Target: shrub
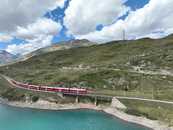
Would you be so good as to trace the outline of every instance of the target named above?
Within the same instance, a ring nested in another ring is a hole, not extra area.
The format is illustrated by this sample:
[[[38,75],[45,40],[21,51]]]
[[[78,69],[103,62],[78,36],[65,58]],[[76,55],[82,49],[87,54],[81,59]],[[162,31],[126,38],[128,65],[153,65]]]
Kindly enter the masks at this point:
[[[33,96],[32,98],[32,102],[37,102],[39,99],[39,97],[37,96]]]

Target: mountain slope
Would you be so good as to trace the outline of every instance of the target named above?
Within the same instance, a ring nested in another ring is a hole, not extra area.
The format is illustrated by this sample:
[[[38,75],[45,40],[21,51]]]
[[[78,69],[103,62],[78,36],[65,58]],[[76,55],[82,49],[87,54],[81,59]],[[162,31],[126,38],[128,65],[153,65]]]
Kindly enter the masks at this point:
[[[154,40],[150,39],[144,39],[133,41],[121,41],[111,42],[106,44],[89,46],[87,47],[73,48],[66,50],[61,50],[45,53],[41,55],[37,55],[25,61],[20,62],[15,64],[0,68],[0,72],[21,81],[36,84],[44,84],[61,81],[65,82],[64,86],[68,87],[87,87],[92,88],[97,90],[97,92],[112,95],[124,95],[124,93],[128,96],[136,96],[148,98],[162,99],[167,100],[173,100],[173,36],[168,37],[163,39]]]
[[[16,56],[11,54],[4,50],[0,50],[0,64],[4,64],[10,62],[16,58]]]
[[[54,50],[43,51],[43,53],[39,53],[27,60],[16,63],[11,65],[0,67],[0,73],[6,75],[23,82],[34,84],[45,85],[57,82],[64,82],[64,84],[54,86],[67,87],[85,87],[91,89],[96,94],[100,94],[118,96],[124,96],[146,98],[173,101],[173,35],[166,38],[156,40],[148,39],[144,39],[133,41],[124,41],[112,42],[100,45],[95,45],[84,47],[80,47],[62,50]],[[163,121],[172,126],[173,124],[173,118],[172,105],[167,105],[159,103],[144,102],[132,100],[125,100],[121,100],[127,107],[127,113],[142,116],[153,119]],[[38,97],[42,99],[52,99],[58,103],[63,102],[63,103],[74,100],[72,97],[67,98],[58,98],[57,94],[47,93],[41,93],[19,89],[10,88],[10,87],[0,76],[0,96],[9,100],[20,100],[24,101],[29,98],[32,102],[33,97]],[[88,98],[83,101],[86,102]]]
[[[46,53],[60,50],[64,50],[73,48],[84,47],[91,46],[95,44],[97,44],[92,42],[91,42],[87,40],[74,40],[67,42],[63,42],[55,44],[51,46],[39,49],[31,53],[24,56],[24,59],[27,59],[33,56],[40,55]]]

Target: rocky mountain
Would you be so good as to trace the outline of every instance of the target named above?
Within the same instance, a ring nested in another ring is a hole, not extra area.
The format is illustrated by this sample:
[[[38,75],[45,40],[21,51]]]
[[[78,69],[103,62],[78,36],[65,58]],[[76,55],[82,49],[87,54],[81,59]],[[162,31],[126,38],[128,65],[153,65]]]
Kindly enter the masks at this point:
[[[14,55],[12,54],[11,54],[8,52],[4,50],[0,50],[0,64],[4,64],[12,61],[16,58],[18,57]]]
[[[94,45],[97,43],[94,43],[84,39],[85,40],[74,40],[66,42],[57,43],[51,46],[50,46],[43,48],[37,50],[31,53],[24,56],[24,59],[27,59],[31,57],[36,55],[40,55],[46,53],[60,50],[64,50],[74,48],[85,47]]]

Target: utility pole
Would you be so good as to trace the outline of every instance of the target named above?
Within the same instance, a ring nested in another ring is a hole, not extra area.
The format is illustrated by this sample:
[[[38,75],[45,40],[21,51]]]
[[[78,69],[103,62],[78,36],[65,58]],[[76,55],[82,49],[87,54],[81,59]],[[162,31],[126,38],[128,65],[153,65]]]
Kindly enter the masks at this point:
[[[123,30],[123,41],[127,40],[126,39],[126,33],[124,28]]]

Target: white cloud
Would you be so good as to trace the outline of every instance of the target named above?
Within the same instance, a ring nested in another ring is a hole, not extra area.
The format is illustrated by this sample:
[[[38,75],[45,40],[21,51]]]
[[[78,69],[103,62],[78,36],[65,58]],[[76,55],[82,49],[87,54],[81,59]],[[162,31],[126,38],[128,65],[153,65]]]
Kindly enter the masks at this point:
[[[0,36],[0,41],[4,41],[3,42],[12,40],[13,36],[18,38],[23,39],[28,43],[22,43],[18,45],[17,46],[14,42],[5,49],[14,54],[20,53],[24,54],[32,51],[38,48],[44,47],[51,44],[51,41],[53,37],[53,35],[57,34],[61,29],[62,28],[60,24],[60,23],[55,22],[50,19],[43,18],[44,14],[51,9],[56,7],[58,6],[62,7],[65,0],[46,0],[42,1],[34,0],[2,0],[0,6]]]
[[[169,34],[173,33],[173,1],[171,0],[150,0],[148,4],[141,8],[135,11],[132,11],[126,6],[123,4],[128,0],[106,0],[102,1],[98,0],[71,0],[69,6],[65,11],[64,24],[67,27],[69,35],[73,34],[77,39],[86,39],[97,42],[106,42],[114,40],[121,40],[123,37],[123,29],[126,33],[126,39],[130,39],[146,37],[158,38],[163,37]],[[48,19],[42,17],[48,9],[53,9],[57,6],[64,7],[64,0],[47,0],[42,2],[33,0],[14,0],[9,2],[9,0],[5,0],[1,2],[0,11],[0,30],[4,33],[0,35],[0,41],[5,40],[10,40],[10,35],[20,38],[24,39],[28,42],[17,45],[9,45],[6,50],[14,54],[20,53],[25,54],[37,49],[44,47],[51,44],[51,41],[54,35],[59,32],[62,28],[60,24]],[[129,10],[129,15],[123,20],[117,19],[121,16],[127,12]],[[97,25],[103,24],[104,28],[100,31],[95,30]]]
[[[53,6],[50,8],[48,9],[52,10],[56,9],[58,7],[63,8],[65,3],[65,0],[58,0],[60,1],[56,1],[54,5],[55,6]]]
[[[85,35],[78,35],[76,38],[81,39],[85,38],[94,41],[101,42],[105,42],[115,40],[121,40],[123,37],[123,32],[124,28],[126,32],[126,37],[127,39],[136,38],[148,37],[157,38],[165,36],[171,33],[173,33],[173,10],[172,5],[173,7],[173,1],[171,0],[160,0],[162,1],[154,0],[150,0],[150,2],[142,8],[137,10],[138,11],[131,11],[127,18],[123,21],[124,20],[119,20],[115,23],[109,26],[104,27],[102,31],[94,31],[89,33]]]
[[[51,41],[53,37],[54,36],[50,36],[50,35],[46,37],[42,36],[39,37],[33,40],[28,40],[28,43],[22,43],[18,45],[14,44],[8,46],[6,50],[7,51],[13,54],[20,54],[24,55],[29,53],[35,50],[51,45]]]
[[[69,6],[65,12],[64,25],[68,28],[70,33],[74,35],[84,35],[90,32],[95,30],[97,25],[100,24],[106,25],[109,24],[113,23],[117,18],[125,13],[130,9],[124,5],[122,0],[102,0],[104,1],[96,0],[71,0]]]
[[[31,52],[40,48],[47,47],[45,46],[51,45],[51,41],[54,35],[58,33],[59,33],[62,28],[62,25],[61,27],[60,23],[55,22],[49,19],[43,18],[39,19],[36,22],[29,25],[25,28],[23,27],[19,27],[18,26],[17,31],[12,34],[18,38],[23,39],[28,43],[22,43],[18,45],[14,44],[8,46],[6,50],[11,53],[14,54],[19,54],[17,53],[23,54],[23,55]]]
[[[5,34],[0,33],[0,42],[9,42],[14,38],[12,36]]]
[[[61,24],[53,21],[50,19],[45,18],[41,18],[42,19],[38,19],[36,22],[29,25],[26,28],[22,27],[18,27],[16,32],[12,35],[14,35],[19,38],[26,39],[33,39],[39,37],[41,35],[53,35],[57,34],[58,31],[59,33],[62,28]]]
[[[47,12],[49,8],[53,7],[57,1],[65,1],[63,0],[45,0],[41,1],[37,0],[1,0],[0,7],[0,28],[1,32],[6,32],[13,31],[15,30],[17,26],[25,26],[33,22],[40,17],[41,17]]]

